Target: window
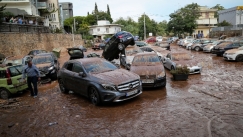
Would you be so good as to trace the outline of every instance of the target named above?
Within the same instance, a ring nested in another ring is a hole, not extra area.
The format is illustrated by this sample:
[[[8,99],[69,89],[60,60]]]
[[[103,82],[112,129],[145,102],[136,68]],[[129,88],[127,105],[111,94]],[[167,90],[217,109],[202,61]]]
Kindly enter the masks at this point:
[[[0,73],[0,80],[2,78],[6,78],[6,71],[5,70],[1,70]]]
[[[22,74],[22,65],[18,65],[20,66],[14,66],[9,68],[11,75],[11,77],[17,76]]]
[[[98,33],[100,30],[100,28],[97,28]]]
[[[67,64],[66,68],[67,70],[72,71],[73,67],[73,63],[69,63],[71,64]]]
[[[106,28],[106,32],[109,33],[109,28]]]
[[[83,68],[78,64],[74,64],[72,71],[78,73],[83,72]]]
[[[205,14],[206,16],[204,17],[209,18],[209,13],[207,11]]]

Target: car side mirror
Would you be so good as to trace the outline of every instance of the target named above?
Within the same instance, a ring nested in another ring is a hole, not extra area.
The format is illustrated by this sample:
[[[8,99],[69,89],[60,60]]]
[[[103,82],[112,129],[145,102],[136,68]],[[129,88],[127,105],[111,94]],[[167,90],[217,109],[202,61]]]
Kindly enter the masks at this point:
[[[83,72],[79,72],[79,76],[84,77],[86,77],[86,74]]]

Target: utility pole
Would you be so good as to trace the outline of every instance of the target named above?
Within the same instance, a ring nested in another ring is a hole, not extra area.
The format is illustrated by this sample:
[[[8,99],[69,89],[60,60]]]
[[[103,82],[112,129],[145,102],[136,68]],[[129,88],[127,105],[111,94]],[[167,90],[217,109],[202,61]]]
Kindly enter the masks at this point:
[[[37,4],[37,0],[35,0],[36,13],[36,21],[35,22],[37,26],[37,19],[38,11]]]
[[[145,11],[144,13],[144,40],[146,40],[146,32],[145,19]]]
[[[76,31],[76,22],[74,17],[74,24],[73,22],[74,27],[73,25],[74,29],[74,34]]]
[[[210,37],[210,25],[211,27],[210,22],[210,15],[209,18],[209,39]]]

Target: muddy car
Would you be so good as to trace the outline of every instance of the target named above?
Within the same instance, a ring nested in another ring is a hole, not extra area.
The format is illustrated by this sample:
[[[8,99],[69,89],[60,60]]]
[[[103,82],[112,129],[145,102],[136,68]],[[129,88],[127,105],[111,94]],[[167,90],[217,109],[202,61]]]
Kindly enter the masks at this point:
[[[32,50],[27,54],[33,57],[34,56],[38,54],[44,53],[48,53],[48,51],[40,49],[34,49],[36,50]]]
[[[42,80],[45,79],[50,78],[51,80],[55,80],[57,77],[57,73],[60,67],[60,63],[58,61],[57,57],[52,53],[42,53],[40,54],[39,54],[35,56],[34,56],[32,60],[33,64],[35,64],[38,69],[39,69],[41,76],[40,76]]]
[[[165,87],[166,85],[166,76],[165,72],[164,67],[157,54],[152,52],[149,52],[145,53],[139,53],[135,55],[131,65],[130,71],[135,73],[139,75],[141,79],[143,88],[144,87]]]
[[[178,53],[168,53],[162,60],[165,68],[170,69],[168,70],[172,70],[174,69],[178,66],[187,66],[190,70],[190,74],[194,74],[201,73],[202,67],[200,63],[197,63],[197,61],[193,60],[193,56],[188,53],[180,52]]]
[[[69,56],[70,56],[69,60],[77,59],[84,58],[84,55],[83,50],[82,50],[79,48],[67,48]]]
[[[218,45],[224,42],[225,41],[219,40],[217,41],[212,42],[214,43],[210,43],[203,48],[203,52],[212,52],[213,48]]]
[[[58,73],[58,79],[59,85],[61,92],[65,93],[70,90],[74,92],[82,95],[89,98],[94,105],[98,105],[104,102],[118,102],[130,99],[136,97],[142,93],[142,86],[140,78],[137,74],[130,72],[124,69],[119,69],[114,65],[108,61],[104,59],[100,58],[85,58],[81,59],[71,60],[65,62],[63,66]]]
[[[243,43],[241,42],[225,42],[223,43],[218,45],[213,48],[212,53],[217,55],[218,56],[224,56],[222,55],[226,52],[225,51],[232,49],[235,49],[243,46]]]
[[[170,44],[168,42],[164,41],[160,42],[156,42],[154,45],[154,46],[158,46],[162,48],[164,48],[168,50],[170,49]]]
[[[103,51],[102,56],[109,61],[112,61],[113,59],[117,59],[119,58],[119,54],[123,51],[124,53],[124,49],[129,45],[134,45],[135,43],[133,35],[130,33],[125,31],[121,31],[113,35],[109,41],[107,42]]]
[[[24,65],[23,62],[23,56],[9,56],[4,59],[2,64],[9,65],[9,66],[16,65]]]
[[[124,67],[129,70],[133,59],[135,54],[144,52],[137,46],[135,44],[134,46],[130,46],[126,47],[125,52],[122,52],[120,55],[120,65]]]
[[[223,55],[224,59],[227,60],[232,60],[240,62],[243,62],[243,47],[239,47],[238,49],[233,49],[226,51]]]

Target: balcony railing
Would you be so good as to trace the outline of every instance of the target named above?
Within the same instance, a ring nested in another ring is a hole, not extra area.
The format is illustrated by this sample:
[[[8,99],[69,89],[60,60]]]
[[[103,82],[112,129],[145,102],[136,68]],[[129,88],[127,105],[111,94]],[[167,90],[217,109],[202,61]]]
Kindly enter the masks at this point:
[[[30,2],[30,0],[2,0],[1,3],[10,3],[23,2]]]
[[[48,33],[50,32],[49,27],[47,27],[40,25],[28,25],[12,24],[1,24],[0,27],[0,33],[3,32],[24,32],[39,33]]]
[[[47,3],[45,2],[37,2],[37,8],[39,9],[43,9],[47,8]]]

